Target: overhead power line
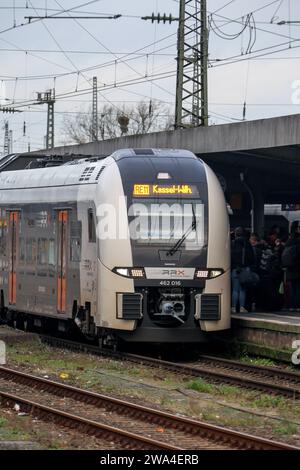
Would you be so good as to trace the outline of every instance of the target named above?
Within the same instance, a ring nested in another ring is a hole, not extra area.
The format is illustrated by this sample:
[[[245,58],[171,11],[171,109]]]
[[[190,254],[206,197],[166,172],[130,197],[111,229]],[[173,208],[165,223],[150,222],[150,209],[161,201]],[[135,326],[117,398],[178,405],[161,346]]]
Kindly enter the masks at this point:
[[[237,0],[231,0],[224,5],[214,11],[213,13],[216,13],[222,10],[231,4],[235,1]]]
[[[115,82],[100,86],[97,87],[97,91],[106,91],[118,87],[122,87],[134,85],[147,82],[150,77],[150,81],[160,80],[173,77],[176,75],[175,69],[174,71],[170,71],[153,75],[148,77],[138,78],[128,80],[124,80],[119,82]],[[81,89],[77,91],[72,91],[59,94],[55,96],[56,101],[69,98],[70,97],[78,96],[82,96],[87,94],[91,94],[91,87],[87,88]],[[32,100],[23,100],[25,101],[16,103],[13,107],[15,109],[22,107],[28,106],[32,106],[36,102]]]
[[[73,19],[118,19],[122,17],[122,15],[120,14],[116,14],[112,16],[27,16],[23,17],[28,20],[30,24],[33,19],[47,20],[51,20],[64,19],[64,20]]]
[[[297,40],[297,38],[290,37],[290,36],[279,33],[265,29],[260,27],[256,27],[257,31],[259,31],[267,33],[275,36],[284,38],[288,39]],[[240,25],[243,25],[242,17],[239,17],[235,19],[232,19],[225,16],[224,15],[216,14],[216,16],[220,18],[228,21],[228,24],[232,23],[236,23]],[[249,12],[249,14],[254,14],[255,10],[253,12]],[[211,14],[211,12],[208,13]]]
[[[19,110],[18,110],[12,107],[4,107],[0,106],[0,112],[7,113],[19,113],[23,111]]]
[[[74,7],[70,8],[66,10],[64,9],[57,12],[59,13],[55,13],[52,15],[53,17],[63,12],[68,12],[73,11],[79,8],[90,5],[96,3],[101,0],[91,0],[88,2],[83,3],[85,4],[78,5]],[[37,19],[30,23],[29,22],[25,23],[15,24],[13,26],[1,31],[0,30],[0,34],[3,33],[7,32],[14,29],[22,27],[27,26],[36,22],[41,21],[41,19]],[[36,11],[34,12],[38,11],[33,7],[30,8]]]
[[[153,56],[151,55],[159,56],[174,57],[174,53],[160,53],[156,51],[148,52],[147,53],[127,52],[122,51],[118,52],[114,51],[113,54],[122,56],[122,54],[125,56],[137,56],[137,58],[141,58],[147,56]],[[29,53],[34,52],[46,54],[49,53],[63,53],[57,50],[51,49],[32,49],[26,48],[28,49],[4,48],[0,48],[0,51],[7,52],[19,52],[23,53],[25,52]],[[85,54],[106,55],[111,55],[111,53],[107,51],[91,50],[64,50],[65,53],[72,54]],[[159,50],[167,49],[175,46],[175,43],[171,43],[173,44]]]

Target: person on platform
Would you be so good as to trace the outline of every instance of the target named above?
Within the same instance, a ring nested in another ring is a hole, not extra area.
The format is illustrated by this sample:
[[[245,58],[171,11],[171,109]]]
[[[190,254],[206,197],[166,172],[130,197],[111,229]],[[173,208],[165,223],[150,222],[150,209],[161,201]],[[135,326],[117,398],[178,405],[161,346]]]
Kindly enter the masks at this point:
[[[290,291],[290,304],[289,306],[290,310],[295,310],[300,311],[300,221],[293,221],[291,228],[290,235],[283,250],[281,258],[283,267],[287,268],[286,269],[286,281],[289,285]]]
[[[240,313],[247,313],[245,306],[247,290],[241,281],[241,274],[251,270],[250,269],[254,263],[254,253],[250,244],[245,235],[244,227],[237,227],[234,232],[234,238],[231,245],[231,265],[232,271],[231,275],[232,285],[232,313],[236,312],[239,305]]]

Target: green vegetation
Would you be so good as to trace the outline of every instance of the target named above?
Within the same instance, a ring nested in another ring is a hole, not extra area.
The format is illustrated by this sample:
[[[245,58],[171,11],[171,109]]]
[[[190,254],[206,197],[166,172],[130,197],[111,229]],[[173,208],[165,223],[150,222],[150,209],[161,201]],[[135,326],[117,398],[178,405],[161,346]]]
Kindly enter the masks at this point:
[[[64,380],[73,385],[87,388],[101,393],[110,394],[140,403],[161,406],[172,412],[185,414],[206,421],[236,428],[241,428],[245,431],[259,435],[280,435],[284,438],[294,439],[294,435],[299,434],[300,427],[289,421],[300,422],[300,405],[291,399],[282,398],[225,384],[214,384],[200,377],[188,380],[183,376],[162,370],[158,370],[142,365],[134,365],[129,362],[105,358],[53,348],[34,340],[29,343],[20,343],[8,346],[8,365],[15,365],[39,375],[55,380]],[[241,359],[245,362],[262,365],[276,365],[272,360],[251,357],[244,353]],[[44,448],[63,448],[63,444],[59,443],[55,435],[51,439],[43,437]],[[10,435],[18,436],[19,427],[16,423],[9,424],[11,428]],[[5,419],[0,417],[0,439],[5,439],[2,435],[2,429],[7,427]],[[283,421],[273,419],[279,416]],[[257,417],[256,413],[263,413]]]
[[[241,398],[241,388],[229,385],[212,384],[201,378],[197,378],[190,381],[185,384],[185,388],[199,392],[204,393],[216,395],[220,395],[220,397],[229,397],[234,398],[236,397]]]
[[[287,421],[283,421],[281,424],[277,425],[274,429],[275,432],[281,435],[291,435],[298,434],[296,433],[300,431],[299,430],[298,426],[294,425],[294,424]]]
[[[18,421],[22,418],[16,418],[13,423],[8,421],[6,418],[0,416],[0,439],[1,441],[5,440],[9,441],[14,440],[28,440],[30,437],[28,433],[29,432],[24,431],[20,425],[19,427],[20,421],[18,424]]]
[[[286,406],[286,400],[282,397],[275,396],[263,394],[258,398],[256,399],[250,404],[254,407],[259,408],[282,408]]]
[[[277,365],[275,361],[271,359],[267,358],[252,356],[250,356],[246,353],[245,353],[239,357],[239,359],[240,361],[248,364],[264,366],[269,366],[273,367]]]
[[[198,378],[191,381],[190,381],[186,384],[186,388],[189,389],[194,390],[198,392],[204,393],[208,393],[210,394],[215,393],[215,391],[216,387],[213,385],[207,382],[204,379]]]
[[[242,396],[241,395],[241,389],[238,387],[230,385],[219,385],[216,387],[218,392],[222,395],[226,397],[231,397],[233,398]]]

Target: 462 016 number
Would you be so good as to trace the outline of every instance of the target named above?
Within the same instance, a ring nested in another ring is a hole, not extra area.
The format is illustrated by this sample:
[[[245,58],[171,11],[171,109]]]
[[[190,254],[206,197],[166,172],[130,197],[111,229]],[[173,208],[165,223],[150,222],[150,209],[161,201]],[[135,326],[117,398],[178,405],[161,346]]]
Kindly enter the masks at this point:
[[[160,285],[165,287],[174,286],[172,287],[177,287],[182,285],[182,281],[178,280],[162,280],[161,282],[160,280]]]

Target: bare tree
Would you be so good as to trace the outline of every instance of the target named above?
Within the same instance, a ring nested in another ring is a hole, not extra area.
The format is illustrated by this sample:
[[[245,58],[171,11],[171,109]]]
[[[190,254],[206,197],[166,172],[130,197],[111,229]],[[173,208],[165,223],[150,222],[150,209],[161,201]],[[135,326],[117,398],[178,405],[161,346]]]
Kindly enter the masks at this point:
[[[117,108],[111,105],[104,105],[98,115],[98,138],[101,140],[120,137],[122,135],[142,134],[152,132],[172,129],[174,120],[169,107],[158,101],[151,101],[148,103],[141,101],[134,107],[127,107]],[[66,142],[85,143],[92,141],[92,114],[91,110],[87,113],[79,112],[74,116],[65,116],[63,123],[63,128]]]

